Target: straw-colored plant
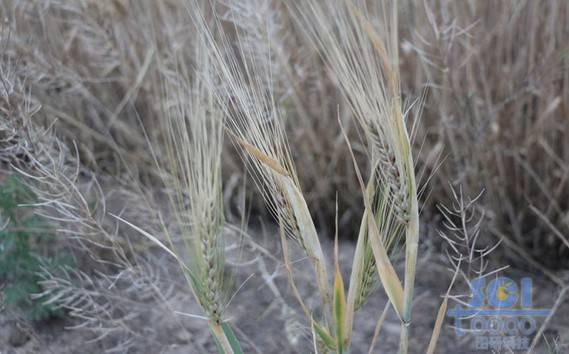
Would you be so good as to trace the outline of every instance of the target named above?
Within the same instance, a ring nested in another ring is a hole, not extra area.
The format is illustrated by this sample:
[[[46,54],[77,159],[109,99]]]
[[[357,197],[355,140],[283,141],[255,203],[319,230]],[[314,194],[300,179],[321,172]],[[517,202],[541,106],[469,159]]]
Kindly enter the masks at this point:
[[[323,3],[316,1],[296,2],[294,7],[298,19],[305,27],[309,36],[320,50],[348,101],[353,114],[361,127],[367,142],[367,148],[371,169],[364,197],[366,207],[362,223],[352,270],[352,278],[356,284],[368,284],[370,264],[375,263],[382,283],[401,321],[400,353],[407,352],[418,244],[419,224],[416,181],[409,137],[405,124],[405,115],[402,105],[400,89],[397,18],[397,3],[393,1],[383,1],[369,8],[361,1],[340,0]],[[406,264],[404,285],[402,285],[390,262],[386,251],[396,245],[404,234]],[[366,292],[365,287],[350,287],[349,308],[353,312],[360,297]],[[365,257],[366,250],[371,247],[375,260]],[[372,23],[368,13],[374,12],[379,23]]]
[[[165,94],[163,112],[164,150],[159,160],[157,149],[152,149],[168,195],[171,217],[168,222],[163,221],[164,233],[167,243],[160,242],[159,238],[124,220],[120,219],[134,228],[165,250],[178,261],[193,294],[203,311],[220,352],[225,353],[241,353],[241,348],[224,314],[228,300],[224,264],[225,248],[223,239],[224,225],[223,199],[221,177],[221,154],[223,143],[223,115],[215,103],[212,93],[205,84],[209,63],[199,42],[195,49],[196,65],[191,67],[174,53],[173,70],[165,64],[163,69],[164,93]]]
[[[219,22],[212,28],[198,12],[193,14],[197,25],[206,35],[206,43],[221,84],[215,94],[226,115],[229,130],[234,140],[244,151],[250,168],[260,185],[271,211],[282,226],[282,230],[298,241],[313,265],[321,298],[322,318],[314,318],[312,309],[307,307],[296,288],[288,257],[286,239],[282,237],[284,254],[290,281],[302,308],[311,321],[314,334],[322,347],[341,353],[349,349],[354,316],[370,291],[376,267],[382,284],[402,323],[400,352],[407,352],[418,238],[418,217],[417,194],[410,143],[400,99],[398,66],[397,9],[393,2],[381,8],[384,22],[377,31],[358,7],[343,1],[337,1],[324,8],[317,2],[300,2],[293,5],[298,20],[304,24],[335,74],[354,114],[365,134],[372,170],[366,187],[356,164],[365,207],[347,298],[337,260],[333,286],[330,291],[327,267],[315,227],[300,187],[283,129],[282,116],[266,83],[271,79],[271,69],[256,63],[258,56],[246,45],[238,28],[234,39],[230,39]],[[401,283],[389,257],[389,251],[395,249],[401,235],[405,235],[406,253],[405,284]],[[232,49],[231,40],[237,41],[237,53]]]
[[[73,326],[92,333],[107,351],[137,350],[158,339],[163,325],[139,327],[149,317],[178,322],[160,290],[164,284],[177,289],[172,279],[158,280],[176,260],[203,312],[194,316],[210,326],[222,352],[241,351],[228,323],[227,272],[233,246],[224,247],[224,201],[229,201],[228,218],[235,208],[245,220],[248,209],[231,205],[248,186],[234,152],[223,140],[226,135],[242,154],[261,191],[251,199],[252,215],[264,214],[257,200],[263,198],[280,226],[284,265],[262,276],[284,310],[294,312],[294,303],[277,288],[281,269],[286,271],[318,352],[345,352],[360,346],[354,323],[372,292],[381,285],[389,299],[374,331],[371,353],[391,306],[401,322],[400,352],[408,351],[419,228],[417,197],[422,168],[429,174],[438,169],[435,154],[449,154],[425,210],[442,218],[457,282],[484,273],[489,249],[475,247],[481,224],[504,244],[514,266],[518,261],[537,269],[560,288],[559,296],[530,346],[533,351],[569,292],[568,282],[549,266],[564,268],[569,252],[567,206],[569,191],[567,102],[569,90],[566,20],[569,2],[470,2],[466,7],[449,0],[402,1],[390,0],[258,0],[80,1],[2,0],[0,7],[0,166],[18,173],[40,199],[33,208],[57,226],[57,242],[49,245],[50,250],[69,247],[79,262],[77,272],[42,271],[42,296],[74,318]],[[349,281],[341,276],[338,258],[326,253],[318,238],[334,228],[340,240],[358,234]],[[420,127],[410,124],[401,91],[419,92],[426,82],[431,88]],[[463,185],[467,196],[483,186],[489,192],[477,205],[488,217],[465,228],[466,213],[473,205],[458,192],[445,191],[446,181]],[[427,352],[434,352],[451,294],[445,293]],[[109,209],[148,237],[135,240],[109,216]],[[175,258],[155,263],[153,241]],[[405,248],[406,273],[394,267],[394,253]],[[413,140],[422,140],[431,154],[412,155]],[[159,208],[163,190],[167,194],[168,210],[154,223]],[[314,282],[321,302],[305,297]],[[141,307],[150,295],[158,299],[148,312]],[[310,264],[315,274],[298,274],[304,264]],[[294,261],[294,245],[306,256]],[[138,172],[125,183],[124,170]],[[437,211],[434,205],[442,202],[450,206]],[[301,282],[314,275],[309,287]],[[447,202],[452,193],[457,203]],[[336,224],[329,222],[336,211]],[[154,151],[148,154],[148,139]]]
[[[239,46],[240,56],[232,51],[230,41],[219,22],[215,22],[215,28],[210,28],[204,18],[197,12],[193,12],[194,19],[205,36],[205,44],[216,71],[218,81],[222,84],[217,87],[216,94],[217,100],[226,115],[228,131],[236,144],[240,146],[247,155],[250,170],[260,186],[265,200],[272,213],[283,226],[288,234],[296,240],[304,250],[311,261],[317,276],[318,287],[324,308],[328,308],[331,302],[331,295],[328,284],[328,273],[324,256],[312,218],[301,190],[286,138],[280,114],[270,89],[271,68],[256,62],[258,58],[243,44],[238,29],[236,40]],[[219,33],[219,41],[214,36],[214,32]]]

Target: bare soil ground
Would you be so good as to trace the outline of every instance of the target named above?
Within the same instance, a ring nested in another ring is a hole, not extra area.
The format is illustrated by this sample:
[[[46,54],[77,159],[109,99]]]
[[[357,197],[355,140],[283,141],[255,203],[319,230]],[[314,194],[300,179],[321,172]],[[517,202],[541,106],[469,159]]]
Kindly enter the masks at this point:
[[[280,259],[280,245],[270,239],[275,234],[272,230],[267,232],[256,232],[255,241],[265,247],[267,256],[247,258],[247,252],[242,250],[241,255],[230,260],[235,272],[234,289],[241,288],[234,294],[229,307],[229,319],[236,327],[246,353],[312,353],[309,329],[292,296]],[[0,315],[0,354],[48,353],[100,353],[105,351],[109,343],[104,341],[91,341],[93,336],[81,330],[67,330],[66,326],[72,325],[69,318],[56,319],[33,325],[19,319],[15,313],[5,310]],[[144,336],[145,331],[152,331],[157,339],[124,351],[135,353],[215,353],[215,346],[203,320],[175,314],[166,310],[157,318],[141,314],[139,335]],[[411,347],[413,353],[423,353],[428,344],[440,302],[452,275],[445,267],[441,255],[425,242],[422,247],[422,256],[419,260]],[[360,311],[355,324],[352,353],[367,353],[372,339],[376,322],[386,303],[386,296],[382,290],[376,290],[371,296],[364,308]],[[510,278],[532,277],[534,284],[533,299],[535,307],[552,307],[559,291],[554,284],[539,274],[509,269],[505,271]],[[487,351],[473,350],[473,336],[457,337],[452,327],[452,320],[447,318],[443,327],[437,353],[478,353]],[[399,334],[399,320],[390,308],[373,353],[396,353]],[[308,263],[298,254],[293,255],[299,289],[307,297],[308,304],[318,302]],[[566,343],[569,337],[565,317],[569,312],[569,303],[565,302],[558,309],[545,335],[548,339],[555,338],[561,343]],[[200,314],[199,309],[182,284],[169,299],[170,310],[191,314]],[[343,240],[340,246],[340,262],[348,279],[354,244]],[[173,262],[167,267],[173,281],[183,284],[183,279]],[[323,243],[327,253],[332,254],[333,243],[328,241]],[[535,352],[546,352],[545,346],[541,345]],[[398,269],[403,266],[399,260]]]

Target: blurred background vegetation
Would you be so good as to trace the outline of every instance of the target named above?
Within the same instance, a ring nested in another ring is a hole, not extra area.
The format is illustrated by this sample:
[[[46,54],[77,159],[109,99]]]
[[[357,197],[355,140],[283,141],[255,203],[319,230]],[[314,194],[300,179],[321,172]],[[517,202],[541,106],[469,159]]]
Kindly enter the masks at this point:
[[[193,63],[192,48],[196,35],[182,0],[39,1],[4,0],[0,5],[1,37],[0,164],[7,171],[17,167],[34,190],[29,190],[11,176],[2,182],[0,201],[5,228],[0,235],[0,278],[18,278],[21,288],[4,287],[8,303],[22,303],[33,319],[51,315],[56,309],[28,307],[20,292],[39,293],[35,273],[37,268],[82,267],[91,262],[77,255],[87,246],[76,247],[71,261],[59,260],[47,246],[52,236],[38,240],[34,229],[41,227],[44,234],[53,234],[46,221],[16,210],[14,205],[47,201],[46,193],[64,203],[78,202],[81,208],[49,210],[58,231],[61,223],[81,218],[81,227],[68,227],[88,239],[97,237],[99,269],[119,271],[119,264],[128,264],[130,270],[143,268],[129,251],[149,248],[142,240],[133,246],[129,238],[118,237],[114,224],[103,218],[107,207],[120,211],[127,202],[139,206],[132,214],[154,215],[144,208],[159,181],[148,142],[160,147],[163,91],[161,67],[179,57]],[[435,228],[442,219],[436,205],[453,203],[451,187],[462,188],[466,196],[485,192],[476,207],[484,214],[484,236],[503,243],[496,255],[519,267],[535,267],[553,272],[569,268],[569,89],[569,1],[496,1],[400,0],[400,62],[403,98],[410,110],[408,128],[414,127],[414,144],[417,175],[424,188],[421,198],[423,224]],[[284,3],[276,0],[241,16],[272,19],[269,35],[255,38],[255,20],[247,31],[255,41],[272,45],[267,55],[274,69],[273,91],[286,119],[287,133],[302,187],[317,225],[324,235],[333,233],[335,201],[338,196],[341,238],[355,238],[362,209],[361,195],[349,153],[341,134],[338,117],[352,138],[355,153],[363,156],[360,133],[350,118],[351,113],[318,53],[292,19]],[[223,155],[224,194],[229,221],[236,222],[246,215],[268,214],[238,154],[228,138]],[[26,274],[5,272],[13,266]],[[98,184],[114,186],[102,192]],[[72,175],[58,184],[51,180]],[[47,138],[53,135],[59,139],[57,145]],[[114,277],[101,279],[108,286]],[[118,244],[123,251],[109,250]],[[53,215],[65,211],[65,218]]]

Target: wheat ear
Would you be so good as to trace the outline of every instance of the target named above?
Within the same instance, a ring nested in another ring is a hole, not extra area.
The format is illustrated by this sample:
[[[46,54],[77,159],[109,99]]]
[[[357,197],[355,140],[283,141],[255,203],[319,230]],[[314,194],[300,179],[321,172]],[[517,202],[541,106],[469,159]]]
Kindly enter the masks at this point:
[[[313,1],[295,1],[291,8],[309,37],[320,50],[346,98],[354,116],[362,128],[366,138],[371,171],[364,198],[377,201],[366,208],[368,222],[361,225],[367,228],[367,237],[371,242],[381,281],[401,319],[402,331],[400,352],[406,353],[408,344],[408,328],[410,324],[419,228],[416,184],[409,136],[406,130],[399,89],[397,20],[397,8],[395,0],[380,2],[375,9],[371,9],[362,1],[341,0],[324,2]],[[405,278],[403,292],[399,292],[400,285],[394,285],[397,275],[386,276],[382,273],[392,268],[384,252],[403,234],[405,238],[406,256]],[[352,271],[354,283],[350,283],[349,299],[352,303],[348,305],[351,312],[355,309],[356,300],[365,288],[365,277],[360,276],[365,268],[363,260],[366,241],[362,239],[357,248]],[[377,15],[372,22],[368,16],[376,9]],[[366,231],[361,231],[360,236],[364,235]]]
[[[225,115],[227,129],[236,144],[244,151],[249,170],[260,187],[265,201],[275,218],[284,224],[287,233],[295,238],[307,254],[316,274],[318,287],[324,309],[324,317],[328,317],[331,298],[328,282],[326,263],[316,230],[306,202],[302,193],[284,130],[281,113],[278,109],[270,88],[271,72],[269,67],[257,62],[260,54],[247,45],[239,28],[234,28],[237,37],[231,42],[220,23],[216,21],[213,27],[209,26],[201,12],[195,11],[190,13],[200,32],[204,34],[204,43],[216,74],[216,80],[210,84],[214,89],[217,100]],[[230,43],[236,43],[237,54],[234,49]]]

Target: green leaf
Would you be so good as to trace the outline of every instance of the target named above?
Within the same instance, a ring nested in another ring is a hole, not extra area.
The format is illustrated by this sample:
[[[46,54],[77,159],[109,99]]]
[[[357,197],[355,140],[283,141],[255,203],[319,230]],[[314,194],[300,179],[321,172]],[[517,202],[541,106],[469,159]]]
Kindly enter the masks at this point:
[[[218,325],[210,323],[210,328],[214,338],[219,354],[243,354],[240,344],[231,327],[229,323],[224,322]],[[226,352],[223,348],[227,348],[228,346],[231,352]]]
[[[30,295],[41,293],[42,289],[38,282],[42,280],[38,273],[44,268],[55,274],[62,266],[73,265],[72,259],[65,252],[59,253],[51,259],[45,249],[53,237],[50,227],[45,218],[34,215],[20,204],[32,204],[36,201],[35,196],[28,187],[17,178],[13,176],[0,185],[0,223],[10,222],[0,234],[0,282],[5,284],[3,291],[6,305],[19,311],[26,318],[33,321],[38,321],[54,316],[61,315],[63,311],[59,309],[53,304],[45,304],[46,299],[32,299]]]
[[[240,344],[229,324],[229,323],[226,322],[221,324],[224,333],[230,344],[234,354],[243,354]]]
[[[332,337],[324,327],[320,325],[315,321],[313,321],[313,326],[315,331],[324,344],[325,345],[330,349],[336,349],[337,345],[336,339]]]
[[[346,308],[346,300],[343,280],[340,271],[339,266],[337,265],[335,274],[334,289],[334,310],[333,308],[336,329],[337,351],[339,353],[343,353],[344,348],[345,344],[344,331],[344,327]]]

